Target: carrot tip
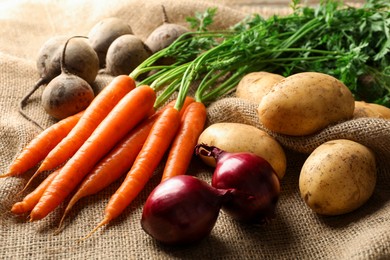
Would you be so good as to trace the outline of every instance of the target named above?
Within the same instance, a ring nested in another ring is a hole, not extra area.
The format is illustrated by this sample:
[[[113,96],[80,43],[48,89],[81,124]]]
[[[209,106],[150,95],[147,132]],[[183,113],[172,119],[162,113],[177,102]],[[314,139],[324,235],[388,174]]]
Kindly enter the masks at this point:
[[[64,217],[66,216],[63,216],[60,221],[55,233],[59,233],[63,228]]]
[[[60,232],[61,234],[61,232],[63,229],[62,225],[59,225],[54,231],[54,233],[53,231],[54,235],[58,235]]]
[[[33,209],[30,213],[29,218],[29,222],[32,222],[43,219],[45,217],[41,215],[35,213]]]
[[[27,221],[32,222],[33,222],[37,219],[35,219],[30,216],[28,216],[29,220]]]
[[[31,177],[23,188],[18,194],[20,194],[24,192],[32,182],[35,178],[36,177],[42,172],[39,167],[37,170]]]
[[[58,225],[57,230],[60,231],[63,229],[63,224],[66,217],[67,216],[70,209],[69,206],[65,209],[65,210]]]
[[[12,206],[11,211],[14,214],[22,214],[24,211],[22,207],[21,202],[17,202]]]
[[[13,177],[21,176],[19,175],[23,172],[17,172],[11,171],[9,172],[0,174],[0,178]]]
[[[111,219],[108,217],[106,217],[94,228],[93,229],[90,233],[85,236],[81,238],[80,237],[80,241],[83,241],[87,239],[93,235],[98,229],[105,225],[109,223]]]

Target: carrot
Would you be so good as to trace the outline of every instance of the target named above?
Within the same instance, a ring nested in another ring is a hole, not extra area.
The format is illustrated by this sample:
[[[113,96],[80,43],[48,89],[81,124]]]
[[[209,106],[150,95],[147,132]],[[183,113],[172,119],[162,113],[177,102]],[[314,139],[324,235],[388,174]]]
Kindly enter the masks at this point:
[[[106,156],[102,159],[86,177],[68,203],[59,224],[59,229],[60,229],[65,218],[76,203],[82,198],[96,193],[102,190],[121,177],[125,172],[129,170],[148,135],[150,130],[154,123],[157,113],[151,116],[130,132],[128,136],[120,143]]]
[[[162,176],[162,181],[177,175],[181,175],[185,174],[187,170],[191,160],[193,154],[194,148],[197,143],[199,136],[203,130],[206,120],[207,115],[206,108],[203,103],[199,102],[194,102],[187,107],[181,120],[181,124],[177,134],[172,144],[164,169]]]
[[[43,218],[57,207],[80,183],[89,171],[91,171],[98,161],[106,154],[133,128],[144,118],[153,106],[156,96],[155,91],[148,86],[139,86],[126,95],[122,99],[99,125],[91,135],[70,159],[66,163],[50,185],[45,191],[40,200],[31,212],[30,217],[30,221],[38,220]]]
[[[62,164],[72,156],[92,133],[98,125],[121,99],[135,87],[135,83],[133,79],[128,76],[122,75],[116,77],[98,94],[87,108],[77,124],[65,138],[48,154],[38,169],[29,180],[24,189],[28,186],[31,181],[39,174],[44,171],[53,169]]]
[[[22,201],[17,202],[12,206],[11,211],[12,213],[17,214],[23,214],[31,211],[38,202],[43,193],[58,173],[60,169],[61,168],[59,168],[47,176],[40,184],[37,188],[36,188],[30,193],[24,197]]]
[[[76,203],[82,198],[96,193],[102,190],[121,177],[124,173],[130,169],[135,159],[142,147],[154,123],[164,110],[175,105],[176,100],[173,100],[157,112],[146,119],[129,133],[121,142],[117,144],[113,150],[102,159],[86,177],[68,203],[59,224],[59,229],[60,229],[65,218]],[[188,96],[183,107],[184,108],[194,101],[194,99]]]
[[[49,152],[65,137],[66,137],[71,130],[76,124],[79,120],[83,112],[81,112],[74,115],[59,121],[47,128],[41,132],[35,137],[25,146],[21,152],[11,164],[8,173],[1,175],[0,174],[0,178],[4,177],[21,175],[35,166],[46,157]]]
[[[153,126],[143,146],[130,170],[127,174],[125,179],[121,185],[111,197],[105,209],[104,219],[84,238],[88,237],[95,231],[102,226],[107,224],[112,220],[120,215],[124,210],[136,197],[142,190],[153,174],[158,165],[161,161],[165,153],[168,149],[180,125],[180,114],[178,110],[172,107],[165,110],[157,120]]]

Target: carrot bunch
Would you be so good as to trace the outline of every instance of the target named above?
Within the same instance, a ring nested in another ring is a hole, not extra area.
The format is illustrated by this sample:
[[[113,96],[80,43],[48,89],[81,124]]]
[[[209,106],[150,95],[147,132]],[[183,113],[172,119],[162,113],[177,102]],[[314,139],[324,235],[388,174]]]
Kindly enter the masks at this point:
[[[26,184],[25,189],[37,175],[47,171],[51,172],[42,183],[22,200],[14,204],[11,211],[16,214],[29,214],[31,221],[41,220],[53,211],[69,197],[71,197],[58,227],[61,227],[66,216],[77,201],[84,197],[97,193],[124,175],[126,176],[117,191],[112,195],[106,207],[103,219],[94,230],[108,223],[121,214],[143,189],[163,159],[165,153],[169,153],[161,179],[161,182],[173,176],[186,173],[198,138],[205,125],[206,117],[206,108],[202,103],[182,93],[178,99],[171,102],[159,109],[159,104],[172,94],[177,85],[157,97],[157,89],[152,86],[142,85],[136,86],[133,77],[122,75],[113,79],[93,101],[85,111],[74,116],[61,120],[41,133],[27,145],[11,165],[9,173],[0,177],[16,176],[36,166],[37,170]]]

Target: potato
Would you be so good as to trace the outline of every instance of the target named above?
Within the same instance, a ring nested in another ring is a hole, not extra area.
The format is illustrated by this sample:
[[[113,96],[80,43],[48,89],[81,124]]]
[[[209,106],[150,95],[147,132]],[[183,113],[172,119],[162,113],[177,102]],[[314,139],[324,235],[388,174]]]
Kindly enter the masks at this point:
[[[273,85],[285,78],[280,75],[263,71],[258,72],[254,72],[246,74],[240,81],[236,88],[235,94],[237,97],[249,100],[259,104],[262,98],[269,92]]]
[[[370,103],[362,101],[355,101],[355,108],[353,117],[356,118],[364,117],[379,118],[386,119],[390,119],[390,108],[385,107],[385,106],[373,103]]]
[[[368,103],[370,108],[378,112],[381,116],[381,118],[386,119],[390,119],[390,108],[386,107],[385,106],[373,103]]]
[[[377,111],[369,105],[370,104],[362,101],[355,101],[355,107],[354,111],[353,118],[370,117],[373,118],[382,118],[382,115]]]
[[[286,157],[283,149],[279,143],[272,137],[265,132],[253,126],[239,123],[216,123],[209,126],[203,131],[198,140],[198,143],[203,143],[210,146],[215,146],[227,152],[250,152],[254,153],[268,161],[274,169],[279,179],[282,179],[285,174],[286,168]],[[209,165],[215,167],[216,163],[212,157],[201,156],[202,160]]]
[[[362,206],[370,197],[374,190],[376,182],[376,166],[374,153],[368,148],[356,142],[343,139],[326,142],[315,149],[306,160],[301,170],[299,178],[299,186],[300,194],[304,201],[314,212],[324,215],[338,215],[350,212]]]
[[[298,136],[310,135],[334,123],[352,118],[353,116],[355,101],[351,92],[342,82],[331,76],[326,74],[314,72],[304,72],[292,75],[275,84],[268,94],[264,96],[258,107],[258,114],[260,122],[267,128],[274,132],[287,135]]]

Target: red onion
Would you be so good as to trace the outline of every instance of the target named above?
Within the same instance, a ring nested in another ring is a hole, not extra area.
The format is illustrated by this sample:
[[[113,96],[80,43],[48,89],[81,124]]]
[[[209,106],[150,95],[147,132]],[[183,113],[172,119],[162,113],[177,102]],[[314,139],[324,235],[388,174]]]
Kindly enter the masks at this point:
[[[216,162],[216,167],[212,179],[212,186],[218,189],[229,189],[232,193],[232,198],[223,203],[222,210],[235,219],[240,221],[258,224],[263,224],[268,222],[275,217],[275,211],[279,196],[280,190],[280,185],[278,177],[270,164],[264,159],[253,153],[245,152],[230,153],[213,146],[208,146],[204,144],[198,144],[195,150],[197,155],[201,154],[215,158]]]
[[[161,243],[170,245],[189,244],[200,240],[209,235],[215,224],[223,202],[230,192],[226,190],[218,190],[207,183],[193,176],[187,175],[179,175],[166,180],[158,185],[151,193],[147,199],[143,209],[141,224],[144,231]]]

